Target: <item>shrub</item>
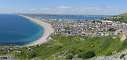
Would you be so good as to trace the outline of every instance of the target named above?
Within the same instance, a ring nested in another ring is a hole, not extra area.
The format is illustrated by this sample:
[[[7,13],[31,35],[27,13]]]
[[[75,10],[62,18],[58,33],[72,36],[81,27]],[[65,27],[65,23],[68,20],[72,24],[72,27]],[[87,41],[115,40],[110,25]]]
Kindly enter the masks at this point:
[[[89,51],[87,52],[82,52],[81,55],[80,53],[78,57],[81,58],[86,59],[91,58],[97,55],[95,53],[94,51]]]

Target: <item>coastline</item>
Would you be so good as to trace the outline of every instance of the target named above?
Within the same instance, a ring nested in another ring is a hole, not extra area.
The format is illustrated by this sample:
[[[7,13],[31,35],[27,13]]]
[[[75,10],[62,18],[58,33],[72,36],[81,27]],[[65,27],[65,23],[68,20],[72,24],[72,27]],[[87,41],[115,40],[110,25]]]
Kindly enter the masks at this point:
[[[26,47],[27,46],[31,46],[40,45],[47,42],[49,40],[47,40],[50,35],[54,32],[54,29],[53,29],[51,24],[44,22],[41,20],[27,16],[22,15],[18,15],[25,18],[41,26],[42,28],[43,26],[44,32],[40,38],[34,41],[29,43],[30,44],[23,45]]]

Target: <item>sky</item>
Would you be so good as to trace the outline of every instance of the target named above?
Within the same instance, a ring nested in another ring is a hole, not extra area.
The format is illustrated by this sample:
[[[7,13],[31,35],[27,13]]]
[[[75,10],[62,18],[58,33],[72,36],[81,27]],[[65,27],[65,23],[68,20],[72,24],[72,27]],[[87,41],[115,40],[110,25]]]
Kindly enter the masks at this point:
[[[32,13],[47,14],[77,14],[92,15],[115,15],[127,12],[127,0],[0,0],[0,13]]]

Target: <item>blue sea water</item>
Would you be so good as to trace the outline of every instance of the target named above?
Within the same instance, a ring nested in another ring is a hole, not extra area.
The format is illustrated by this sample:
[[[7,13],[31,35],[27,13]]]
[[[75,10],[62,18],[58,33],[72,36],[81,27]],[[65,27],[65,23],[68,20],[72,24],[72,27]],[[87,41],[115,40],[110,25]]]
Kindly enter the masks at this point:
[[[35,15],[33,16],[38,16],[39,18],[48,19],[60,19],[67,20],[65,19],[70,20],[101,20],[105,18],[108,18],[114,15],[55,15],[45,14],[41,14],[39,15]]]
[[[43,28],[35,23],[23,17],[11,14],[0,14],[0,45],[22,45],[27,44],[36,40],[43,34]]]

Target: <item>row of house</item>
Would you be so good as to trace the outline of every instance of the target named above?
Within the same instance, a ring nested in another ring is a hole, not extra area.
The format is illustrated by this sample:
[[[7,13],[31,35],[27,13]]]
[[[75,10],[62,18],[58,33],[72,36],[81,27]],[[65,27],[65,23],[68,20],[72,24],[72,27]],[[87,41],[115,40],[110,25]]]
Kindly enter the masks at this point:
[[[104,36],[111,35],[118,35],[114,33],[116,32],[115,31],[119,29],[124,29],[122,30],[127,31],[127,24],[125,23],[110,21],[103,21],[105,20],[99,21],[94,21],[90,20],[90,21],[83,20],[81,21],[74,21],[70,22],[72,21],[66,22],[68,21],[64,21],[60,22],[62,21],[55,22],[57,21],[53,22],[50,22],[55,30],[56,31],[55,34],[60,33],[60,34],[69,35],[83,35],[87,36],[89,35],[92,36],[90,35],[97,36],[102,36],[106,35]]]

